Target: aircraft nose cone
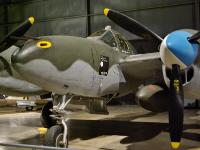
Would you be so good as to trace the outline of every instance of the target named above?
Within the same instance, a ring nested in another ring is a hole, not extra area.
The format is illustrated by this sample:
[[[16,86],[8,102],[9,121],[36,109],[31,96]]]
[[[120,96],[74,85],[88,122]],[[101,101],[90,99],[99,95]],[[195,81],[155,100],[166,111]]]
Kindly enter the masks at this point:
[[[188,37],[192,36],[191,35],[190,33],[183,31],[176,31],[171,33],[167,36],[166,43],[167,48],[171,51],[171,53],[174,55],[183,63],[187,66],[189,66],[193,64],[197,56],[198,52],[198,45],[196,44],[192,44],[188,41]]]

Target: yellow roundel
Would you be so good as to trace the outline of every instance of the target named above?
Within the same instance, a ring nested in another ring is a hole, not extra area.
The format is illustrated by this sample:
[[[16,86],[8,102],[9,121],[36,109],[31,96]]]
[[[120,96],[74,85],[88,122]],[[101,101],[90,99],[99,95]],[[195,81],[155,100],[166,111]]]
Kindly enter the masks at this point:
[[[50,48],[52,45],[52,43],[48,41],[39,41],[37,44],[38,47],[41,48],[45,48],[43,49],[47,48]]]

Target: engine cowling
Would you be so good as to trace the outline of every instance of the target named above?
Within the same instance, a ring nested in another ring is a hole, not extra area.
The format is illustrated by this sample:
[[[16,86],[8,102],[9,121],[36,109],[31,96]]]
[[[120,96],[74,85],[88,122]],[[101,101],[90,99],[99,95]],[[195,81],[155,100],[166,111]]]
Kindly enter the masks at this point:
[[[187,68],[187,69],[181,71],[181,76],[183,85],[184,93],[186,99],[200,99],[200,93],[199,95],[200,88],[200,84],[199,80],[200,76],[200,71],[198,65],[199,65],[199,61],[198,64],[192,66]],[[163,75],[164,80],[167,86],[169,87],[170,82],[171,70],[166,67],[163,65],[162,69]]]
[[[136,94],[136,103],[145,109],[146,109],[153,112],[163,112],[168,110],[169,92],[161,87],[157,85],[148,85],[141,87]]]

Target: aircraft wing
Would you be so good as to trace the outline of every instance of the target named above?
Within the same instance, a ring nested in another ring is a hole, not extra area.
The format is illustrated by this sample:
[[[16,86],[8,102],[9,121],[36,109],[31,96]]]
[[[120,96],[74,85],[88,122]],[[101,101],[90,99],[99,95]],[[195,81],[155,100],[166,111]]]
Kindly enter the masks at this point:
[[[124,74],[129,77],[137,79],[152,81],[152,80],[155,82],[163,82],[162,67],[162,63],[161,61],[159,52],[156,52],[154,53],[140,54],[127,56],[126,58],[120,61],[120,65]]]

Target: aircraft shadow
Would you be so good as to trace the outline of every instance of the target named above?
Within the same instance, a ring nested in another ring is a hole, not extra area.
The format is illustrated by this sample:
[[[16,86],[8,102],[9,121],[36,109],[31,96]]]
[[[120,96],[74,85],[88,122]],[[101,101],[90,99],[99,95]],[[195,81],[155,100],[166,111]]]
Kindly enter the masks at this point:
[[[110,118],[103,120],[83,120],[73,119],[69,120],[68,124],[69,132],[69,140],[77,139],[86,140],[92,139],[98,137],[108,135],[115,135],[126,136],[119,142],[122,144],[132,144],[127,147],[128,149],[134,147],[134,143],[139,142],[143,142],[151,139],[156,137],[157,136],[162,132],[169,132],[168,129],[168,124],[166,123],[160,123],[154,122],[156,123],[146,122],[132,122],[131,120],[142,117],[148,117],[153,116],[156,114],[154,113],[149,113],[145,114],[132,116],[134,115],[125,115],[127,114],[115,116],[114,118]],[[200,134],[196,133],[191,133],[187,131],[184,130],[189,129],[200,129],[200,125],[196,124],[188,124],[184,125],[183,137],[184,139],[188,139],[194,141],[200,141]],[[42,144],[43,142],[44,141],[39,138],[39,134],[34,137],[29,139],[19,141],[20,143],[35,144]],[[167,136],[165,140],[169,140],[169,136]]]
[[[159,134],[162,131],[166,129],[168,125],[167,124],[163,124],[143,122],[134,122],[126,121],[106,120],[71,120],[69,124],[69,136],[70,140],[74,139],[79,138],[83,140],[87,140],[93,138],[104,135],[115,135],[128,136],[120,141],[123,144],[131,143],[135,142],[144,141],[152,138]]]
[[[200,131],[200,124],[187,124],[189,125],[184,125],[184,129],[182,137],[186,139],[189,139],[195,141],[200,141],[200,133],[191,133],[187,131],[184,130],[191,129],[199,129]]]
[[[156,115],[156,113],[150,112],[149,113],[140,115],[130,114],[131,113],[127,114],[118,115],[113,118],[110,118],[102,120],[79,120],[71,119],[69,123],[69,134],[70,140],[74,139],[79,138],[83,140],[87,140],[93,138],[104,135],[117,135],[126,136],[125,138],[120,141],[120,143],[125,144],[144,141],[151,139],[159,134],[163,131],[165,132],[169,132],[169,128],[168,123],[160,123],[154,122],[156,123],[146,122],[132,122],[130,121],[139,118],[151,117],[155,115]],[[196,133],[193,133],[185,132],[186,129],[200,129],[200,125],[196,124],[186,124],[185,126],[184,124],[183,138],[188,139],[195,141],[200,141],[200,134]]]

